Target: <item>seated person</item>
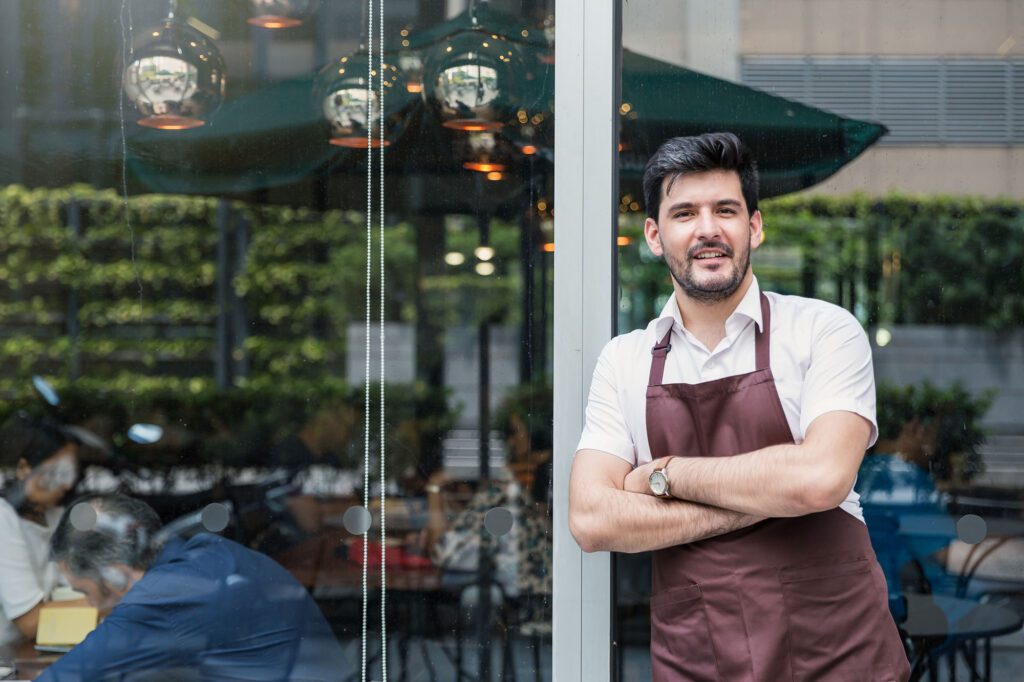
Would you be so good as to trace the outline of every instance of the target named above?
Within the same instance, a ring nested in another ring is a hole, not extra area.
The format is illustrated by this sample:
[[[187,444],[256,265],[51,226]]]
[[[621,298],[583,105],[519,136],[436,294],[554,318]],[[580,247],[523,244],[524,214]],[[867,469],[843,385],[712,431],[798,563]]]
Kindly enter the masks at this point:
[[[552,544],[550,510],[552,406],[550,386],[526,386],[505,402],[497,418],[505,427],[507,453],[505,477],[483,482],[467,504],[449,523],[441,494],[441,486],[448,481],[442,470],[434,474],[426,487],[428,494],[428,517],[426,543],[435,564],[447,570],[450,583],[469,584],[476,581],[479,561],[480,541],[487,512],[495,508],[507,508],[513,515],[513,529],[492,541],[490,553],[494,567],[494,578],[506,597],[518,597],[521,604],[520,615],[522,622],[551,621],[544,613],[552,587]]]
[[[343,680],[352,672],[326,620],[303,587],[286,570],[268,558],[217,535],[200,534],[186,541],[173,537],[161,545],[154,540],[161,524],[155,512],[142,502],[122,495],[94,495],[81,498],[62,516],[51,541],[52,556],[75,589],[85,593],[90,604],[109,613],[95,631],[37,678],[43,682],[97,681],[111,679],[200,680]]]
[[[57,566],[49,560],[49,540],[62,511],[61,500],[76,483],[78,476],[78,444],[57,425],[19,413],[10,419],[0,431],[0,457],[15,468],[15,478],[7,483],[0,496],[0,594],[0,646],[35,638],[40,610],[59,581]]]

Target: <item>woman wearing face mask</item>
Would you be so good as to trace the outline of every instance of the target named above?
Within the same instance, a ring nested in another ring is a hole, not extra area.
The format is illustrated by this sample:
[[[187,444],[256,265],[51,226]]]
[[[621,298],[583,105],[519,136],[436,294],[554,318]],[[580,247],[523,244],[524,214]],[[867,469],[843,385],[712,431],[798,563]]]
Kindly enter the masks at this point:
[[[14,466],[14,478],[7,481],[0,495],[0,646],[35,637],[40,611],[58,582],[58,571],[49,558],[49,539],[62,513],[61,501],[76,484],[78,477],[78,442],[57,425],[18,413],[0,428],[0,461],[7,467]]]

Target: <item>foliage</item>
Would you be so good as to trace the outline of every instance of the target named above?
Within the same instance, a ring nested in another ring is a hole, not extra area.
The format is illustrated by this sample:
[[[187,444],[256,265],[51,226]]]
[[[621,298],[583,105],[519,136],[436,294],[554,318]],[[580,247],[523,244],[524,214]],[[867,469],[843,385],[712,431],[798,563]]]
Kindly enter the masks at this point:
[[[161,420],[181,431],[168,461],[248,461],[299,426],[316,404],[331,403],[362,414],[362,392],[345,381],[349,327],[362,329],[368,300],[375,320],[382,314],[378,258],[366,297],[366,217],[350,211],[325,212],[169,195],[120,196],[116,192],[77,185],[59,189],[0,188],[0,348],[5,363],[0,378],[0,416],[35,402],[27,392],[31,374],[45,374],[62,390],[74,418],[126,424],[138,419]],[[473,250],[481,243],[477,224],[468,220],[445,229],[445,249],[465,255],[464,264],[424,269],[416,252],[415,226],[407,223],[386,224],[384,320],[412,324],[424,314],[439,328],[490,323],[515,324],[519,310],[519,227],[494,220],[488,239],[495,252],[495,276],[477,275]],[[388,387],[388,458],[407,466],[427,448],[436,448],[456,416],[445,391],[415,384]],[[351,435],[362,459],[361,425]],[[227,384],[214,378],[226,370]]]
[[[140,385],[84,379],[71,384],[54,382],[62,400],[58,410],[62,421],[85,425],[116,444],[129,459],[136,458],[152,470],[183,465],[263,466],[271,463],[270,454],[275,444],[298,432],[314,418],[328,412],[342,425],[337,446],[331,449],[331,462],[339,467],[359,469],[363,460],[363,437],[364,389],[336,380],[276,382],[254,381],[251,386],[219,390],[208,383],[183,385],[171,379],[152,378]],[[439,441],[452,426],[456,415],[448,406],[448,391],[419,385],[409,386],[386,385],[386,449],[390,466],[400,470],[418,462],[424,444]],[[49,410],[26,383],[13,398],[0,402],[0,425],[14,413],[20,410],[39,415]],[[157,423],[164,427],[166,436],[158,444],[137,447],[122,436],[130,425],[139,422]],[[370,386],[371,424],[379,418],[380,385]],[[379,444],[372,443],[373,453],[379,452]]]
[[[753,262],[762,282],[774,290],[816,297],[845,306],[866,324],[973,325],[1001,331],[1024,323],[1024,205],[1017,201],[966,197],[916,197],[893,194],[880,199],[857,195],[845,197],[800,196],[772,199],[762,203],[766,240]],[[641,264],[651,257],[642,239],[642,217],[632,214],[623,220],[622,234],[633,237],[633,244],[622,251],[620,273],[624,297],[635,290],[650,291],[652,277],[657,277],[656,291],[663,291],[667,282],[662,269],[650,274]],[[643,300],[647,307],[635,317],[642,320],[657,314],[650,296]],[[796,263],[774,268],[786,253],[795,255]]]
[[[908,448],[918,448],[923,464],[935,480],[946,481],[953,479],[968,481],[976,474],[985,470],[978,448],[986,439],[980,423],[995,398],[995,391],[989,391],[975,397],[959,382],[945,388],[939,388],[927,381],[919,385],[899,386],[883,385],[878,386],[878,417],[880,449],[886,443],[913,442]]]

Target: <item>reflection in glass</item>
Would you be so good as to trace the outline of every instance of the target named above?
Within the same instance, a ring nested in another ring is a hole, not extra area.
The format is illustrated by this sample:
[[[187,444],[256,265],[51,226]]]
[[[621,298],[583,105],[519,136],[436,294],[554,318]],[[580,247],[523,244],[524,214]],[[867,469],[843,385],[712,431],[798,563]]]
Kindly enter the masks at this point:
[[[463,33],[454,37],[447,43],[437,48],[424,68],[427,86],[423,93],[426,101],[436,108],[446,127],[464,131],[492,131],[501,129],[515,104],[517,83],[513,70],[518,63],[518,48],[508,41],[491,35],[476,33]]]
[[[380,88],[383,84],[386,117],[383,146],[390,145],[393,138],[401,132],[401,110],[409,100],[402,74],[396,65],[385,63],[383,67],[383,82],[377,77],[378,63],[374,64],[372,70],[373,81],[368,91],[370,66],[365,53],[344,57],[327,65],[317,77],[316,94],[319,100],[319,106],[330,127],[330,143],[335,146],[366,149],[368,144],[375,148],[381,146],[380,123]],[[367,124],[368,112],[371,123]]]
[[[187,3],[197,22],[222,32],[214,41],[231,67],[231,87],[216,111],[201,105],[214,102],[203,39],[147,52],[146,43],[190,32],[162,24],[166,0],[132,0],[134,28],[100,3],[31,3],[37,22],[0,22],[0,37],[17,52],[27,101],[80,107],[53,112],[67,127],[28,121],[0,150],[13,156],[0,202],[0,244],[13,256],[0,297],[6,364],[0,375],[0,423],[20,409],[57,414],[102,436],[104,449],[82,439],[74,493],[122,491],[149,504],[161,518],[160,537],[204,545],[213,534],[271,558],[293,576],[326,619],[349,659],[358,662],[363,636],[363,575],[366,579],[368,677],[379,677],[385,650],[390,680],[432,669],[436,679],[550,679],[550,452],[550,366],[552,259],[540,246],[551,239],[552,80],[548,68],[531,58],[537,97],[512,107],[519,85],[503,59],[452,75],[452,88],[483,84],[483,92],[458,90],[473,119],[506,121],[503,129],[475,137],[445,127],[421,93],[434,79],[422,67],[434,49],[466,29],[467,14],[443,21],[434,2],[389,3],[385,15],[385,142],[384,293],[386,429],[379,435],[377,386],[368,406],[361,391],[370,347],[372,382],[379,376],[376,332],[366,339],[366,137],[379,140],[377,88],[367,97],[367,61],[359,59],[361,7],[322,2],[304,27],[275,33],[250,28],[250,3]],[[78,25],[108,27],[90,41],[101,59],[73,44],[76,69],[43,69],[63,41],[38,39],[45,31],[90,37]],[[486,534],[452,571],[432,548],[441,535],[465,536]],[[514,17],[481,9],[482,22],[511,37],[534,28],[534,15]],[[131,125],[135,109],[159,123],[209,124],[178,135]],[[32,374],[48,377],[61,396],[53,409],[32,389]],[[136,39],[126,73],[120,70],[122,29]],[[511,399],[522,416],[511,428],[501,407]],[[0,475],[11,482],[17,464],[0,458]],[[374,321],[381,315],[376,282],[369,293]],[[517,397],[520,385],[541,384],[534,397]],[[550,46],[521,43],[507,51],[550,50]],[[440,502],[444,518],[434,526],[431,505]],[[378,471],[379,446],[386,452],[385,476]],[[82,106],[97,123],[81,126]],[[121,108],[129,124],[122,147]],[[364,472],[366,438],[372,465]]]
[[[124,71],[123,84],[125,95],[143,116],[137,123],[147,127],[169,130],[188,129],[204,125],[204,119],[218,107],[225,93],[225,71],[223,61],[217,48],[205,35],[194,29],[169,18],[157,28],[143,32],[138,45],[133,48],[131,62]]]
[[[247,20],[249,24],[269,29],[293,28],[302,24],[318,3],[318,0],[249,0],[253,16]]]

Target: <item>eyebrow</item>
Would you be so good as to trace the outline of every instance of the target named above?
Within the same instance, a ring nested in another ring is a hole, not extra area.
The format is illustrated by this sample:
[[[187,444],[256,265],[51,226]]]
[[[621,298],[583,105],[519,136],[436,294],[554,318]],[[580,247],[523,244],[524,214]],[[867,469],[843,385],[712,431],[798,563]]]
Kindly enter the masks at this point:
[[[719,200],[713,203],[716,207],[729,206],[729,207],[742,208],[742,203],[735,199],[728,198]],[[667,211],[670,212],[686,208],[694,208],[697,204],[690,202],[679,202],[669,206]]]

